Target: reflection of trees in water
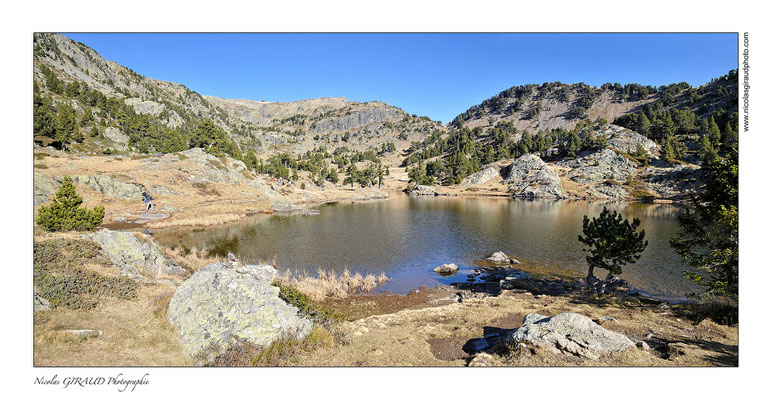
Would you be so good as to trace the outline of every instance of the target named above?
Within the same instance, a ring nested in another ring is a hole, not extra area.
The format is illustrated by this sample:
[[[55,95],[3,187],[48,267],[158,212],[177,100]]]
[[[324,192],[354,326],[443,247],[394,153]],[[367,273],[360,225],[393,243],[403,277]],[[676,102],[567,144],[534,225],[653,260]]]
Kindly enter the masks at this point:
[[[240,243],[240,237],[237,235],[232,235],[228,234],[220,237],[216,237],[209,242],[207,249],[210,255],[222,257],[226,257],[230,251],[231,253],[237,254],[239,249]]]

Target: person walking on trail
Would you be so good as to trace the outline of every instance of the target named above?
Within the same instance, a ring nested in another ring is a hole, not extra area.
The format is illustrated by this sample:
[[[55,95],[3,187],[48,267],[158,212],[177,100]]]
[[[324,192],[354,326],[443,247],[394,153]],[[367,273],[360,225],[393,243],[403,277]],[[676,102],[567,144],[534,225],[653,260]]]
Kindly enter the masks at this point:
[[[146,205],[146,212],[152,209],[153,207],[153,197],[148,193],[143,191],[142,195],[143,201]]]

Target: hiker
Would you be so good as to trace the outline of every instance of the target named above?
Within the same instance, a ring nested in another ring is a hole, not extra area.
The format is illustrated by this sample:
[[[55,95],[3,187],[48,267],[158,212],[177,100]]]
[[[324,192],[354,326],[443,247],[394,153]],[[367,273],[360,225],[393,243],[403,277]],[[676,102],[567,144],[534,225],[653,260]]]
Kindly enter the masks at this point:
[[[146,205],[146,212],[152,209],[153,207],[153,201],[152,203],[153,197],[148,193],[143,191],[142,195],[143,201]]]

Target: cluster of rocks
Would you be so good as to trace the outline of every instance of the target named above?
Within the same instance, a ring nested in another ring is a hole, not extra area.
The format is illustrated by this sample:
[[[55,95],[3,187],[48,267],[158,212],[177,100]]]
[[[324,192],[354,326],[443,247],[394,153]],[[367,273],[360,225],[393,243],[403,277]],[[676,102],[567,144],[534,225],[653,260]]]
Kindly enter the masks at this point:
[[[503,252],[499,251],[494,253],[489,257],[485,259],[491,262],[498,264],[520,264],[520,261],[510,257]]]
[[[508,187],[513,197],[534,199],[537,198],[550,198],[552,199],[564,197],[563,191],[558,174],[551,168],[539,157],[533,154],[527,154],[518,158],[506,168],[504,182]]]
[[[437,196],[438,194],[434,188],[430,186],[422,185],[417,185],[407,193],[411,196]]]
[[[353,129],[363,127],[371,124],[390,121],[394,120],[400,117],[399,113],[396,109],[384,107],[369,108],[343,116],[332,119],[324,120],[315,123],[311,130],[315,133],[344,132]]]
[[[695,166],[680,165],[673,168],[665,168],[647,167],[642,175],[642,179],[659,197],[673,197],[687,192],[696,190],[701,183],[699,168]]]
[[[284,302],[279,296],[280,289],[272,284],[277,274],[275,268],[269,265],[253,265],[239,266],[234,263],[227,262],[212,264],[203,268],[182,284],[175,292],[169,304],[167,318],[178,330],[184,351],[190,355],[195,355],[212,344],[223,348],[237,340],[246,340],[258,346],[265,346],[280,338],[291,338],[302,339],[310,333],[313,325],[311,321],[298,315],[298,309]]]
[[[655,142],[636,132],[620,126],[610,124],[607,128],[603,129],[596,133],[596,136],[605,136],[607,139],[607,144],[610,148],[627,153],[633,153],[637,152],[639,145],[649,154],[659,150],[659,146]]]
[[[137,183],[131,182],[126,182],[116,179],[110,175],[104,174],[96,174],[94,175],[79,175],[72,178],[74,183],[85,185],[110,197],[131,200],[140,200],[145,187]]]

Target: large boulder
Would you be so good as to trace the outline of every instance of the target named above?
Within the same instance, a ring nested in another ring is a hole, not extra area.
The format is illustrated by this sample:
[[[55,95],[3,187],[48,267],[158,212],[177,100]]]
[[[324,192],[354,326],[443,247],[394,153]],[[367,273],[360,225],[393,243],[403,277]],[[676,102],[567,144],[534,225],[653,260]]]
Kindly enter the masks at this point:
[[[200,270],[180,286],[175,292],[169,304],[167,318],[178,330],[184,351],[191,356],[213,343],[220,348],[237,339],[246,340],[258,346],[266,346],[278,339],[294,337],[301,340],[312,330],[312,322],[298,315],[298,309],[284,302],[279,296],[279,288],[271,284],[276,276],[276,269],[269,265],[257,265],[237,266],[233,263],[224,262],[212,264]]]
[[[635,343],[625,335],[605,329],[587,317],[576,313],[563,313],[550,317],[535,313],[531,313],[526,316],[521,326],[507,337],[507,342],[517,346],[529,346],[546,349],[555,353],[567,353],[596,360],[601,356],[609,353],[623,351],[631,347],[635,347]]]
[[[39,295],[36,288],[33,288],[33,312],[44,311],[50,310],[50,302],[44,298]]]
[[[166,259],[152,240],[146,236],[129,232],[124,232],[102,229],[102,230],[83,236],[87,239],[99,244],[112,263],[119,267],[121,274],[134,278],[139,278],[143,277],[154,278],[161,274],[174,275],[181,275],[185,272],[176,262]]]
[[[493,165],[495,166],[490,166],[466,178],[462,184],[463,187],[482,185],[488,182],[492,179],[500,175],[500,167]]]
[[[558,174],[547,165],[542,159],[535,155],[531,154],[527,154],[518,158],[507,168],[504,183],[508,185],[513,197],[526,198],[564,198],[563,191]]]
[[[50,200],[52,195],[55,193],[59,185],[55,180],[42,173],[34,172],[33,175],[33,204],[36,205],[44,203]]]
[[[499,251],[492,254],[487,260],[493,263],[502,264],[521,264],[518,260],[511,258],[503,252]]]

